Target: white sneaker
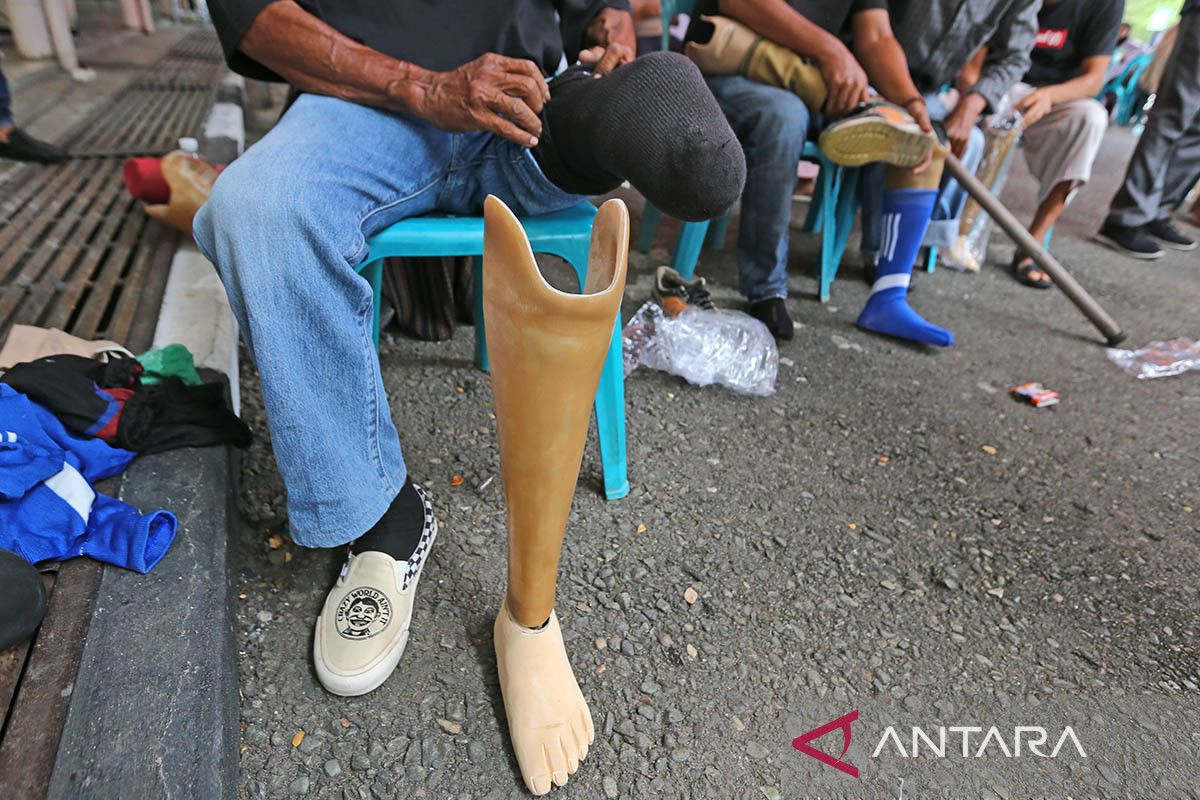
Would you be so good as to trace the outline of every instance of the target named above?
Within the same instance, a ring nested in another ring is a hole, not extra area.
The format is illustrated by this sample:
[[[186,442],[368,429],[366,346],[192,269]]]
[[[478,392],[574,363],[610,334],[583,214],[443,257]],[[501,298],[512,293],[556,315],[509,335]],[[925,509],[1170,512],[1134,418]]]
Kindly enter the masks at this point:
[[[337,581],[330,591],[316,623],[313,651],[315,669],[321,684],[331,693],[342,696],[355,696],[367,693],[382,685],[399,663],[407,643],[417,585],[437,532],[432,506],[422,490],[414,484],[424,504],[424,527],[417,549],[408,561],[398,561],[381,552],[370,551],[350,555]]]

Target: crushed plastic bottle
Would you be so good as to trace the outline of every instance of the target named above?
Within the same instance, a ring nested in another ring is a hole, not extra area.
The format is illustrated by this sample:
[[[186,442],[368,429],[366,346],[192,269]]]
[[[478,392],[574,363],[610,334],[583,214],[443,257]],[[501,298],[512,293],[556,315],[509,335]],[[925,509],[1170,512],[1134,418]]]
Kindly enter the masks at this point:
[[[648,302],[639,309],[626,325],[622,333],[624,369],[626,377],[640,365],[679,376],[699,386],[717,384],[744,394],[766,396],[774,393],[779,359],[774,338],[761,322],[739,311],[688,308],[675,318],[667,317],[658,303]]]
[[[1106,349],[1109,359],[1123,370],[1139,379],[1148,379],[1178,375],[1193,369],[1200,369],[1200,341],[1183,338],[1179,338],[1166,341],[1155,341],[1135,351],[1113,348]]]

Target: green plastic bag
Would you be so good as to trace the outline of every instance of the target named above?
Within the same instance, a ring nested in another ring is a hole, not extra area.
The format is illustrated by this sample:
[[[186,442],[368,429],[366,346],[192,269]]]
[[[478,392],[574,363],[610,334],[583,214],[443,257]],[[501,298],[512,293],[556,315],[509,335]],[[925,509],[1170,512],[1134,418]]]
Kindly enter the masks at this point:
[[[187,348],[180,344],[170,344],[164,347],[151,349],[136,358],[145,367],[141,380],[143,384],[150,385],[161,383],[164,378],[177,377],[186,385],[199,385],[203,382],[195,366],[193,356]]]

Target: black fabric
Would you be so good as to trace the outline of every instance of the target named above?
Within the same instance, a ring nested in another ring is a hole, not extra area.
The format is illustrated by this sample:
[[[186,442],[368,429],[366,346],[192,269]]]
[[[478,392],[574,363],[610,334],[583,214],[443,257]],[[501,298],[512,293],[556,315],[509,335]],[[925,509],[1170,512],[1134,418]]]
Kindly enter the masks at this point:
[[[228,444],[244,449],[250,444],[252,436],[249,427],[229,409],[226,403],[226,389],[223,383],[211,383],[189,387],[177,378],[167,378],[160,384],[141,387],[125,404],[112,445],[142,453],[153,453],[184,447],[199,447]]]
[[[46,611],[47,597],[40,573],[24,559],[8,550],[0,549],[0,652],[30,637],[42,620]]]
[[[697,68],[688,58],[676,53],[658,52],[634,60],[599,79],[578,65],[551,80],[551,98],[542,112],[543,132],[533,153],[546,176],[559,187],[571,193],[593,195],[612,191],[626,179],[661,211],[682,220],[697,221],[720,216],[737,201],[745,181],[746,169],[742,148]]]
[[[21,129],[13,127],[8,133],[6,141],[0,142],[0,159],[8,159],[18,161],[48,164],[58,163],[67,159],[68,155],[66,151],[54,145],[36,139],[30,136]]]
[[[369,551],[382,552],[399,561],[409,561],[419,544],[424,528],[424,505],[420,496],[409,478],[382,517],[369,531],[351,543],[351,551],[356,554]]]
[[[848,32],[849,23],[855,15],[863,11],[888,8],[887,0],[857,0],[834,2],[827,0],[788,0],[788,4],[796,11],[810,22],[835,35],[841,35]],[[701,0],[695,4],[695,12],[692,16],[692,25],[696,22],[700,15],[716,15],[720,13],[718,0]],[[692,39],[692,30],[690,24],[687,39]]]
[[[1031,54],[1031,66],[1023,79],[1032,86],[1044,86],[1062,83],[1079,76],[1083,59],[1094,56],[1110,56],[1115,48],[1124,8],[1124,0],[1058,0],[1052,3],[1044,3],[1038,14],[1038,33],[1036,42]]]
[[[67,429],[78,434],[89,434],[94,426],[114,409],[112,398],[100,394],[96,389],[115,388],[136,388],[139,384],[143,367],[135,359],[115,358],[108,363],[73,355],[57,355],[15,365],[0,378],[5,383],[53,413]]]
[[[1200,0],[1186,0],[1181,10],[1181,15],[1192,12],[1200,11]]]
[[[389,325],[406,335],[425,341],[443,341],[452,338],[456,323],[473,324],[474,290],[472,272],[472,259],[468,257],[414,257],[383,259],[383,293],[395,313]]]
[[[489,52],[535,61],[547,76],[556,72],[564,55],[573,62],[584,45],[585,30],[595,15],[606,6],[629,10],[628,0],[510,0],[501,3],[488,0],[335,0],[296,0],[301,7],[346,36],[384,54],[435,71],[449,71]],[[241,41],[260,12],[274,0],[209,0],[208,6],[230,68],[248,77],[265,80],[281,80],[276,74],[239,51]]]

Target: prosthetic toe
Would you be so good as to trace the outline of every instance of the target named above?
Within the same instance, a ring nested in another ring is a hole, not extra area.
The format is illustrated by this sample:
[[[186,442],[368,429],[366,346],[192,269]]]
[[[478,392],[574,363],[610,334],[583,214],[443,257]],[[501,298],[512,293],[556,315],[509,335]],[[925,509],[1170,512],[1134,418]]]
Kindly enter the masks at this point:
[[[535,795],[545,795],[553,785],[562,786],[578,768],[594,739],[594,727],[590,712],[570,666],[556,615],[552,611],[547,623],[536,630],[515,623],[504,604],[495,622],[494,637],[499,678],[512,743],[526,787]]]
[[[879,100],[867,104],[854,113],[827,126],[820,136],[819,145],[823,154],[833,162],[846,167],[856,167],[878,162],[900,167],[914,167],[928,158],[936,138],[920,128],[908,113],[898,106]]]
[[[622,201],[610,200],[601,207],[594,222],[587,280],[581,295],[556,291],[542,278],[521,225],[502,202],[491,196],[486,200],[483,297],[509,534],[508,593],[495,626],[496,656],[511,738],[525,782],[538,795],[564,783],[585,755],[593,736],[591,718],[567,659],[554,609],[558,560],[579,470],[591,408],[617,316],[624,286],[628,248],[628,213]]]

